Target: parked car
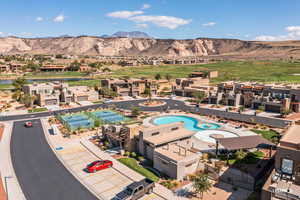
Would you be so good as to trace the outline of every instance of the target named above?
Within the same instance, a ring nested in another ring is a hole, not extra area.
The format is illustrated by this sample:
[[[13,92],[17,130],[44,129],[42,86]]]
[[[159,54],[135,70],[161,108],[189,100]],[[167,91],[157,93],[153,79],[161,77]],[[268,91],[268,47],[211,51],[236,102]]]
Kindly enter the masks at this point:
[[[33,125],[31,121],[27,121],[29,122],[25,122],[24,126],[27,127],[32,127]]]
[[[153,192],[153,189],[155,186],[154,182],[151,180],[146,178],[138,182],[134,182],[131,184],[127,186],[125,190],[121,192],[116,195],[116,199],[121,200],[136,200],[142,197],[146,194],[149,194]]]
[[[109,160],[98,160],[96,161],[95,161],[91,163],[88,166],[87,164],[86,170],[90,173],[94,173],[101,170],[112,167],[113,166],[113,162]]]

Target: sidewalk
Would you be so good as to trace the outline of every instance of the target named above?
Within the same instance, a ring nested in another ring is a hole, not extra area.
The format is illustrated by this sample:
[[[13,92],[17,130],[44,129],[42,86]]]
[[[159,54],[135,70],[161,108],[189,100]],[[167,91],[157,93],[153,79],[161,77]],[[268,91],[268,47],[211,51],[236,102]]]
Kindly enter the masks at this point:
[[[4,188],[4,186],[1,180],[0,183],[0,200],[8,200],[6,198],[6,194]],[[1,173],[0,175],[0,179],[3,179],[1,177]]]
[[[26,199],[19,184],[12,165],[10,150],[10,143],[13,123],[11,122],[9,123],[3,123],[5,126],[1,141],[0,142],[0,168],[2,183],[5,183],[5,178],[6,180],[8,192],[8,198],[14,200],[24,200]]]

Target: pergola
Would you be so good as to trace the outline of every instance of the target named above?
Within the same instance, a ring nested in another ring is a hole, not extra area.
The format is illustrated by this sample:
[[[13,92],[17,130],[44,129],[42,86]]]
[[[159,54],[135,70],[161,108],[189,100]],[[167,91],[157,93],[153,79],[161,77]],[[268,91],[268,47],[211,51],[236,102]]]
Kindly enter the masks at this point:
[[[276,146],[275,144],[262,137],[259,135],[253,135],[249,136],[246,136],[230,138],[227,138],[216,136],[214,138],[216,141],[216,153],[218,156],[219,145],[221,145],[225,148],[224,149],[231,151],[236,150],[246,149],[259,148],[268,148],[270,149],[270,153],[269,155],[271,158],[271,151],[272,147]]]

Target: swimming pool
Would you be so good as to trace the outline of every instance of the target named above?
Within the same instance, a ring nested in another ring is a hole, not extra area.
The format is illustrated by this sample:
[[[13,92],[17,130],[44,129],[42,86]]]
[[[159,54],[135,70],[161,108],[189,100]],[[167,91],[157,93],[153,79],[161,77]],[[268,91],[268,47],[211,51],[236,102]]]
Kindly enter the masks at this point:
[[[192,131],[197,131],[210,130],[214,130],[220,128],[220,125],[213,123],[203,123],[199,124],[200,122],[196,119],[192,117],[180,115],[168,115],[170,116],[166,116],[158,117],[153,119],[153,123],[156,125],[168,124],[178,122],[184,122],[184,127],[189,130]]]

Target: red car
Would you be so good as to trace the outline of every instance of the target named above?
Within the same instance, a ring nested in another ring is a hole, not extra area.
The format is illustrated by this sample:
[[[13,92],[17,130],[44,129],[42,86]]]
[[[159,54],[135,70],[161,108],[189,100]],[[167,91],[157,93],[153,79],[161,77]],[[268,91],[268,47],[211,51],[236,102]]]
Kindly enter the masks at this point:
[[[32,127],[33,125],[31,121],[27,121],[29,122],[25,122],[25,127]]]
[[[112,161],[108,160],[97,160],[99,161],[95,161],[91,163],[88,166],[87,164],[86,170],[90,173],[94,173],[100,170],[112,167],[113,165]]]

